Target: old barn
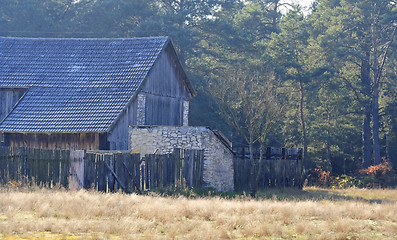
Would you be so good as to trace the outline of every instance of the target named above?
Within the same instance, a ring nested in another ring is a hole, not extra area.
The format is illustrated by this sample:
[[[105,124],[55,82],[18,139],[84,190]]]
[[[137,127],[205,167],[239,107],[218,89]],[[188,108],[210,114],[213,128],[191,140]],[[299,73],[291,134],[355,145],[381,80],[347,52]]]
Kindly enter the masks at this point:
[[[168,37],[152,37],[147,38],[113,39],[70,39],[18,38],[0,38],[0,137],[1,145],[56,149],[122,150],[129,148],[129,125],[161,125],[184,126],[188,125],[189,100],[195,93],[179,61],[173,45]]]
[[[106,181],[113,190],[117,189],[117,183],[125,190],[133,182],[142,189],[180,185],[210,187],[221,190],[246,189],[250,173],[250,161],[236,159],[231,147],[231,142],[222,134],[207,127],[188,126],[189,102],[195,93],[179,61],[171,40],[167,37],[134,38],[126,39],[71,39],[15,38],[0,37],[0,147],[0,181],[7,183],[10,179],[22,179],[27,176],[48,183],[73,176],[79,186],[90,188],[93,184],[100,189]],[[276,160],[269,157],[263,167],[264,176],[260,179],[262,187],[275,186],[301,186],[301,160],[284,157]],[[62,160],[48,155],[61,156],[60,152],[71,152]],[[134,158],[134,153],[139,153],[142,158]]]

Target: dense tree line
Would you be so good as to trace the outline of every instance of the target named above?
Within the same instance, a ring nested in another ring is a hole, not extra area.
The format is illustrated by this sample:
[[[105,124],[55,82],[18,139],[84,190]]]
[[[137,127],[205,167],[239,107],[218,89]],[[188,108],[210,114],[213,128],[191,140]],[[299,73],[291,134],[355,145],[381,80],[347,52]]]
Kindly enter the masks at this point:
[[[27,37],[133,37],[166,35],[171,37],[176,47],[182,63],[199,94],[192,102],[190,122],[195,125],[206,125],[220,129],[237,145],[303,147],[306,169],[320,166],[337,174],[349,173],[363,167],[380,163],[382,157],[388,158],[397,167],[397,32],[397,0],[316,0],[309,9],[305,9],[287,0],[239,0],[234,1],[218,0],[74,0],[0,0],[0,36]]]

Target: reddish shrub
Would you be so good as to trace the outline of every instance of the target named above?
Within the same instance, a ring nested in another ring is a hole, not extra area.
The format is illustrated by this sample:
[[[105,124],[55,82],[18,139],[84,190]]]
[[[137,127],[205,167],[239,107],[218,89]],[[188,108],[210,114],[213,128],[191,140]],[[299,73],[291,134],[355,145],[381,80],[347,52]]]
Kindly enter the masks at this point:
[[[366,184],[367,187],[384,187],[388,186],[392,183],[394,182],[395,177],[393,173],[392,165],[391,164],[386,158],[382,158],[382,163],[377,165],[371,166],[366,169],[359,170],[359,174],[363,175],[363,180]]]
[[[319,186],[328,187],[330,182],[330,171],[323,170],[321,167],[318,167],[313,170],[315,171],[310,174],[309,175],[309,182],[310,184]]]

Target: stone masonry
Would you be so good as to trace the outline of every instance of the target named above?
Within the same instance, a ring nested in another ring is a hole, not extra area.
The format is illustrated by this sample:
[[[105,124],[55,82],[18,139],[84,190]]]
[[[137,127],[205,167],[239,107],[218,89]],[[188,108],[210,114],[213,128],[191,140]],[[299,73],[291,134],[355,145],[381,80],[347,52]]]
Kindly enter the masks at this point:
[[[189,110],[189,101],[185,100],[183,103],[183,126],[188,126],[188,122]]]
[[[174,126],[130,126],[129,130],[130,144],[130,148],[132,152],[138,152],[142,155],[155,153],[162,154],[172,153],[175,148],[204,150],[204,162],[203,179],[207,187],[212,187],[220,191],[230,190],[234,189],[233,153],[226,144],[222,142],[220,138],[210,129],[206,127]]]
[[[144,94],[138,94],[137,99],[138,97],[137,106],[137,125],[144,125],[145,123],[145,113],[146,95]]]

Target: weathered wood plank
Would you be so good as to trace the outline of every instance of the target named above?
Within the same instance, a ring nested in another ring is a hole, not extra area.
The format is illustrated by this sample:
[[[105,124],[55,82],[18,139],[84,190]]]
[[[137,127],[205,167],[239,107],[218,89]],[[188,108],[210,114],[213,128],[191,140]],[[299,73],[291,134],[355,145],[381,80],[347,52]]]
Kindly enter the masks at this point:
[[[73,150],[71,151],[70,152],[70,168],[69,172],[70,172],[69,184],[69,188],[72,189],[80,189],[84,187],[84,180],[85,174],[84,166],[85,168],[84,159],[85,154],[84,150]]]

